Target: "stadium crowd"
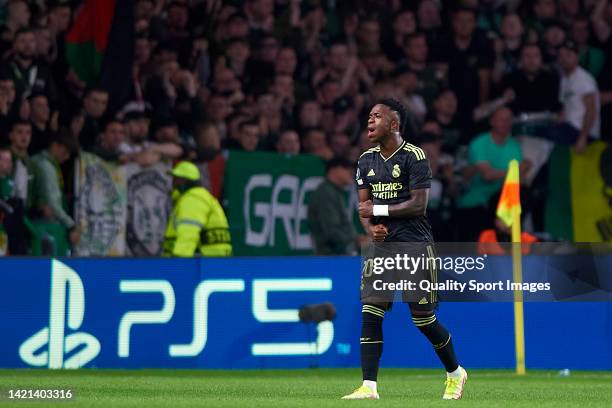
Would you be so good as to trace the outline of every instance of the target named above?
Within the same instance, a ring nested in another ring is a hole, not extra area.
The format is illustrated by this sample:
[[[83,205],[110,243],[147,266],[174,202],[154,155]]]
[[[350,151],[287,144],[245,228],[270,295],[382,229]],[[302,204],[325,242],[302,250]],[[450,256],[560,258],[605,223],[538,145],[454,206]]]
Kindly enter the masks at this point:
[[[81,149],[118,163],[136,163],[146,166],[162,161],[191,160],[199,166],[204,186],[221,199],[226,150],[271,151],[287,154],[311,153],[327,161],[339,156],[353,162],[370,146],[365,128],[368,109],[383,96],[398,99],[407,109],[403,137],[426,150],[434,176],[428,213],[437,241],[476,240],[480,231],[493,223],[492,201],[501,186],[509,159],[520,160],[531,231],[543,231],[543,193],[547,186],[546,160],[553,144],[568,144],[579,154],[592,139],[609,140],[612,130],[612,1],[606,0],[413,0],[133,0],[133,35],[124,40],[134,42],[129,98],[111,101],[108,89],[78,76],[67,58],[67,35],[81,1],[4,0],[0,15],[0,208],[11,254],[29,253],[23,218],[58,223],[74,245],[80,236],[72,214],[74,159]]]

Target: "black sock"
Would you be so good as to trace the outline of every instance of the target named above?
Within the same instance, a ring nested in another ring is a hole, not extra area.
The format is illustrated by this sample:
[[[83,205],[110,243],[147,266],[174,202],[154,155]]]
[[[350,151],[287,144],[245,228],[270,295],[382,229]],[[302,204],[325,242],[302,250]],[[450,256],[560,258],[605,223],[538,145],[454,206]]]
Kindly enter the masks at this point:
[[[379,362],[383,348],[383,340],[382,325],[385,311],[381,307],[370,305],[363,305],[362,310],[362,331],[360,341],[362,375],[363,373],[363,380],[367,380],[376,381],[378,372]]]
[[[432,314],[428,316],[413,316],[412,319],[417,328],[424,334],[431,343],[436,353],[443,364],[447,372],[453,372],[459,367],[453,346],[450,333],[448,331],[444,326],[439,323],[435,315]]]

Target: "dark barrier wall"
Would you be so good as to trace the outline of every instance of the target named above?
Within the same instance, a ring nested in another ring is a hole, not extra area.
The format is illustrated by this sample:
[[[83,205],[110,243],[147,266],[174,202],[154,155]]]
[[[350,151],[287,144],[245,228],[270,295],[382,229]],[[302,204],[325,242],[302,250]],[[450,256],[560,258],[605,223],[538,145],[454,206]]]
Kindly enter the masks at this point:
[[[359,258],[292,257],[288,258],[247,258],[195,260],[135,259],[92,260],[72,259],[62,261],[40,260],[0,259],[0,315],[2,331],[0,338],[0,367],[89,367],[264,368],[321,366],[326,367],[355,367],[359,365],[360,304],[359,299]],[[525,303],[527,367],[531,368],[612,369],[612,303]],[[511,303],[444,303],[437,314],[452,332],[458,353],[465,367],[511,368],[514,364],[513,309]],[[385,349],[382,365],[400,367],[439,367],[432,349],[412,325],[405,306],[397,304],[388,315],[385,325]],[[299,322],[297,309],[302,305],[324,301],[333,302],[337,309],[337,320],[310,327]]]

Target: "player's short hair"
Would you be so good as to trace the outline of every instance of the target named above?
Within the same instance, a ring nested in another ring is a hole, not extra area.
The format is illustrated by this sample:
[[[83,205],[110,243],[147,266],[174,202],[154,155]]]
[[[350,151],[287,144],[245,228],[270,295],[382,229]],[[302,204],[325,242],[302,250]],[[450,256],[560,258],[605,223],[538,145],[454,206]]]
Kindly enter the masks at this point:
[[[403,136],[408,120],[408,114],[406,109],[403,104],[399,101],[393,98],[383,98],[376,103],[381,104],[386,106],[392,111],[398,112],[399,120],[399,131]]]

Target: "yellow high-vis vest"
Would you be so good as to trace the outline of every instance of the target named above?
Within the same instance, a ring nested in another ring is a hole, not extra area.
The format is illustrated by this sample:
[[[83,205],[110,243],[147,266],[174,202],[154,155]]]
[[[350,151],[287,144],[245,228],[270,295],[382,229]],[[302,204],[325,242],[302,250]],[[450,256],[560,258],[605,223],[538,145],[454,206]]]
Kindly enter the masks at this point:
[[[219,257],[230,256],[232,252],[231,240],[228,222],[223,209],[217,199],[203,187],[193,187],[183,193],[175,200],[175,204],[169,218],[164,238],[163,250],[164,256],[185,257],[194,257],[199,248],[201,256]]]

